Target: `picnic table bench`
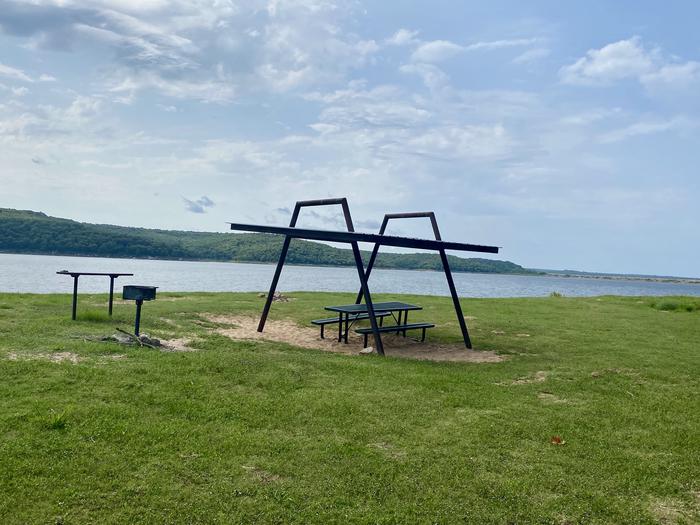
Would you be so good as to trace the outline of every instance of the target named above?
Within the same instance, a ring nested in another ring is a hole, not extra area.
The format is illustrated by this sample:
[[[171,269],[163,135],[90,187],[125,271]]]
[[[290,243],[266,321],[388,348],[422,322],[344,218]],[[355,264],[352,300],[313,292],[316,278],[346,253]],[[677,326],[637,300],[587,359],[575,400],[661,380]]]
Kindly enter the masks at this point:
[[[90,276],[107,276],[110,278],[108,311],[110,316],[112,315],[113,307],[113,302],[114,280],[121,276],[133,276],[133,273],[119,273],[111,272],[107,273],[93,272],[71,272],[67,270],[55,272],[60,275],[69,275],[74,279],[73,286],[72,311],[72,320],[76,320],[77,306],[77,300],[78,280],[81,275]]]
[[[320,335],[321,339],[324,339],[324,329],[325,325],[330,324],[335,324],[341,322],[339,317],[332,317],[328,318],[312,320],[311,323],[315,325],[320,326]],[[358,314],[350,315],[350,321],[354,322],[360,320],[365,320],[369,319],[369,315],[366,313],[362,313]],[[383,318],[392,314],[389,312],[375,312],[375,317],[379,318],[380,326],[383,326]]]
[[[421,342],[425,341],[426,333],[426,329],[434,327],[435,325],[431,323],[413,323],[411,324],[403,324],[395,326],[382,326],[378,327],[378,332],[383,333],[390,332],[403,333],[404,337],[406,336],[406,330],[422,329],[422,335]],[[359,328],[354,330],[355,332],[363,335],[363,347],[366,348],[368,343],[368,335],[372,333],[372,328]]]

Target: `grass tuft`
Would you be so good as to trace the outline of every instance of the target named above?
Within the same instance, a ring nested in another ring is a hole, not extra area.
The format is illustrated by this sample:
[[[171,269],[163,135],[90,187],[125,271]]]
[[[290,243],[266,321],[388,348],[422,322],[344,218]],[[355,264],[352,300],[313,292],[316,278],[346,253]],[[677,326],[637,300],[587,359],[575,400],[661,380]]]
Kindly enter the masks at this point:
[[[78,317],[79,321],[96,322],[105,322],[110,321],[110,317],[106,312],[97,310],[87,310],[87,311],[80,313]]]
[[[66,428],[67,420],[67,411],[57,412],[52,410],[46,421],[45,426],[48,430],[63,430]]]
[[[689,299],[691,298],[686,298],[682,299],[667,299],[655,300],[650,303],[650,306],[655,309],[668,312],[689,312],[700,311],[700,301]]]

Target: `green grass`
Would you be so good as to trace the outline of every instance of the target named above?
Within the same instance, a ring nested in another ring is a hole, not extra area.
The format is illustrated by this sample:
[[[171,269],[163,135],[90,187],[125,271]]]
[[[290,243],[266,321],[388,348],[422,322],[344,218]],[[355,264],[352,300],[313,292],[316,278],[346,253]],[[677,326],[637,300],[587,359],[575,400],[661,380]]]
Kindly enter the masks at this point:
[[[507,361],[487,364],[439,363],[372,356],[342,356],[274,343],[233,341],[211,332],[212,323],[201,323],[199,313],[258,314],[264,301],[255,294],[163,294],[143,307],[142,331],[163,339],[197,335],[197,352],[170,353],[85,339],[132,326],[134,304],[115,304],[114,319],[104,318],[105,295],[80,295],[78,321],[71,322],[69,295],[0,294],[0,523],[700,523],[700,311],[656,306],[666,303],[695,304],[691,298],[620,298],[464,299],[463,306],[476,347],[508,355]],[[430,340],[459,343],[459,330],[449,298],[403,296],[425,307],[411,319],[436,321]],[[322,305],[352,302],[353,295],[294,293],[295,301],[273,304],[272,318],[293,318],[303,325],[322,314]],[[50,361],[70,352],[80,361]],[[551,444],[553,436],[561,437],[565,445]]]

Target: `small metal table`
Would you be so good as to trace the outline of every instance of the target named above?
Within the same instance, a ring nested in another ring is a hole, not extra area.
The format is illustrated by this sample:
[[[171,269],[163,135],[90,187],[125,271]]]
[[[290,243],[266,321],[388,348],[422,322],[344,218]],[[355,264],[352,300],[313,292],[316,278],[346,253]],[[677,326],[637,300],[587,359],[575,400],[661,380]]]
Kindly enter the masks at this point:
[[[367,313],[367,308],[365,304],[353,304],[349,305],[327,306],[325,310],[336,312],[339,314],[338,342],[343,341],[348,344],[348,333],[352,324],[349,320],[350,315],[362,313]],[[396,321],[398,326],[402,324],[407,324],[408,312],[412,310],[422,310],[421,306],[395,301],[387,302],[373,303],[375,313],[380,312],[390,312]],[[394,315],[394,311],[398,313],[398,317]],[[401,331],[397,328],[397,334]]]
[[[69,275],[74,279],[73,286],[72,311],[72,320],[76,320],[77,308],[77,300],[78,280],[81,275],[92,276],[107,276],[110,278],[109,297],[109,305],[108,309],[110,317],[112,315],[113,307],[113,301],[114,281],[117,277],[124,276],[132,276],[135,274],[129,273],[106,273],[84,272],[71,272],[66,270],[55,272],[60,275]]]

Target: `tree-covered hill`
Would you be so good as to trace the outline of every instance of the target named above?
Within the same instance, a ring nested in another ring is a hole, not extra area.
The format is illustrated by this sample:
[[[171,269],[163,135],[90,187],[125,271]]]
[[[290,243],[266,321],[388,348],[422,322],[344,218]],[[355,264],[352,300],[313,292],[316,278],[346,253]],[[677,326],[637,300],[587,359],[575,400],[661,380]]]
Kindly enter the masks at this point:
[[[277,235],[216,233],[149,229],[84,223],[48,216],[44,213],[0,208],[0,252],[38,254],[140,258],[256,262],[277,262],[283,238]],[[344,266],[354,265],[351,251],[317,243],[297,239],[292,242],[287,261],[293,264]],[[384,268],[441,270],[440,255],[427,253],[401,254],[380,252],[375,267]],[[488,273],[534,273],[511,262],[449,256],[453,271]],[[363,255],[366,261],[370,253],[364,251]]]

